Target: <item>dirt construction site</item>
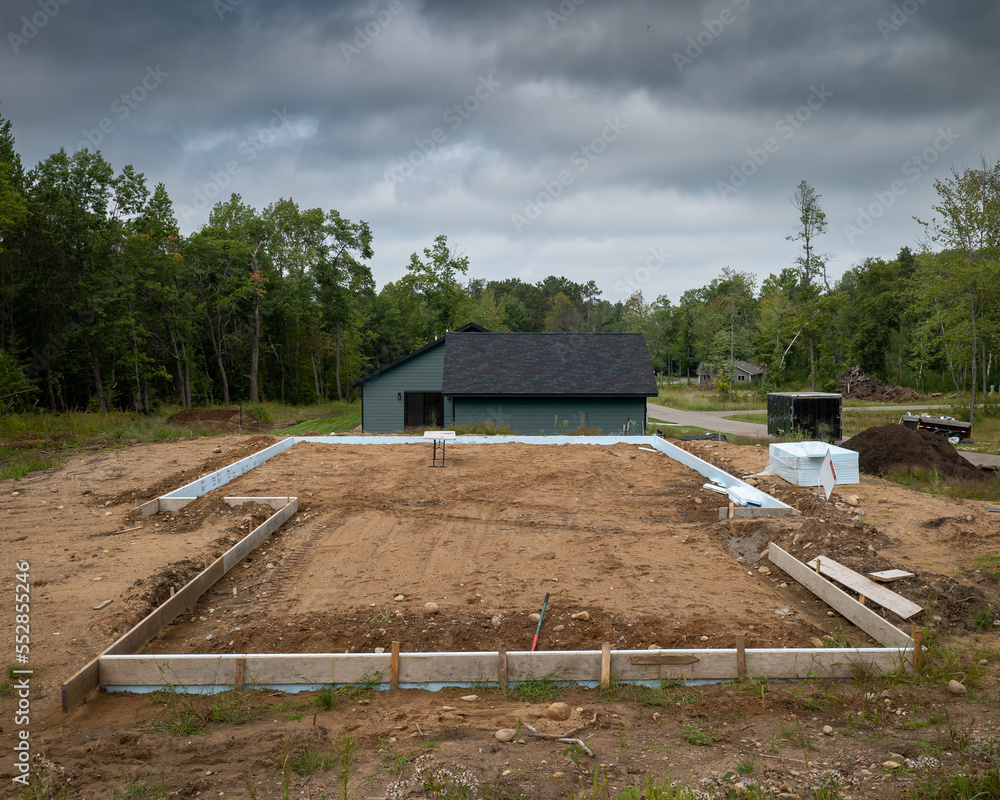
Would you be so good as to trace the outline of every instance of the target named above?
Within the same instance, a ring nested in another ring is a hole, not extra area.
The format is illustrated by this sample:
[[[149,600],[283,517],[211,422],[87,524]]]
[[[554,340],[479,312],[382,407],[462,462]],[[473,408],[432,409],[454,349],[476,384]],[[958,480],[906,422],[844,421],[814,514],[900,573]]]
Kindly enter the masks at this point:
[[[863,469],[860,484],[837,486],[829,499],[770,475],[749,482],[801,513],[719,519],[728,499],[705,488],[702,474],[637,444],[449,444],[445,469],[431,468],[431,444],[370,445],[300,442],[178,510],[142,516],[137,507],[279,441],[274,436],[233,434],[82,452],[61,467],[0,486],[4,664],[14,667],[15,570],[30,574],[30,739],[33,780],[53,793],[26,795],[15,781],[18,695],[11,669],[0,705],[1,797],[610,797],[653,776],[693,786],[707,799],[754,785],[762,797],[896,798],[936,776],[993,767],[1000,754],[1000,517],[988,503],[907,489]],[[850,680],[767,681],[767,676],[715,684],[568,686],[539,674],[531,683],[375,691],[370,683],[292,693],[250,686],[216,695],[96,691],[64,714],[60,685],[274,512],[264,504],[228,505],[222,497],[298,497],[297,511],[140,651],[148,654],[383,653],[396,642],[401,653],[528,650],[537,630],[543,651],[641,650],[732,648],[741,636],[747,648],[878,647],[877,643],[768,559],[770,542],[803,562],[824,555],[859,573],[904,570],[890,588],[923,609],[909,620],[879,611],[906,634],[920,629],[926,658],[920,674],[862,675]],[[737,477],[762,472],[768,460],[768,446],[697,441],[683,447]]]

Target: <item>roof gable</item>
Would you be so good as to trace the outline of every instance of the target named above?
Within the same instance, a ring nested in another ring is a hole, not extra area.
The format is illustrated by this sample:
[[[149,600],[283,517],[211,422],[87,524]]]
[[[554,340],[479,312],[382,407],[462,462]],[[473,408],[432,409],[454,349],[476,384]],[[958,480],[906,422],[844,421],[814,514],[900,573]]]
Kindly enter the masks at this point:
[[[652,396],[658,392],[644,336],[640,334],[580,333],[487,333],[475,336],[447,334],[442,393],[453,396],[476,395],[486,396],[517,395],[551,396],[555,395]]]
[[[350,383],[349,386],[353,388],[358,386],[390,369],[423,353],[446,342],[446,337],[441,337],[395,361],[371,372]],[[457,333],[488,333],[486,329],[474,323],[469,323],[455,331]]]

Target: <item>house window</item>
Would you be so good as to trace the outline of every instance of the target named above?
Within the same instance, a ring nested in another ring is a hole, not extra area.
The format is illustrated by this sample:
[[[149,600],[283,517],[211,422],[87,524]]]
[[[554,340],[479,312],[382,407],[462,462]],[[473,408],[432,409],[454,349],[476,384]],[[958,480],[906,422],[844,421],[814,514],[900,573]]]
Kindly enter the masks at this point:
[[[436,428],[445,424],[444,417],[444,408],[443,397],[441,393],[416,392],[405,392],[404,427],[421,427]]]

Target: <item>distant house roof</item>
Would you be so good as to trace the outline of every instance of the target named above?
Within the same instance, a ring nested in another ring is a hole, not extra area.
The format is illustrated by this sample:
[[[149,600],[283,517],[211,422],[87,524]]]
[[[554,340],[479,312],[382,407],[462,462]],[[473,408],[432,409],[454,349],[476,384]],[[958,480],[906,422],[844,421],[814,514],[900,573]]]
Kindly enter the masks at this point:
[[[384,372],[428,350],[445,342],[446,337],[441,337],[395,361],[369,373],[350,383],[349,386],[353,388],[358,386]],[[480,333],[485,333],[489,331],[475,323],[469,323],[455,331],[463,333],[469,332]]]
[[[640,334],[618,333],[489,333],[475,336],[447,334],[442,393],[449,396],[553,395],[650,396],[658,393],[644,336]]]
[[[750,375],[760,375],[765,373],[765,368],[750,362],[740,360],[734,363],[737,368]]]
[[[734,361],[734,365],[736,369],[752,376],[762,375],[767,371],[764,367],[742,360]],[[710,369],[705,362],[700,362],[696,370],[696,375],[701,376],[709,376],[714,374],[714,370]]]

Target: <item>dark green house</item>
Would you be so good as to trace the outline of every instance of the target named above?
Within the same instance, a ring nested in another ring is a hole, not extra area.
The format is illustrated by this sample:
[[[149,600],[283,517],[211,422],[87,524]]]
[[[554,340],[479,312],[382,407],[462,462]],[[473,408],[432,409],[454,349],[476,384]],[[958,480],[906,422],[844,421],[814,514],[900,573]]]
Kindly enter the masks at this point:
[[[643,334],[607,333],[490,333],[472,324],[452,333],[352,383],[362,391],[362,428],[367,433],[395,433],[412,427],[447,428],[491,421],[521,435],[550,435],[568,433],[583,426],[610,435],[645,433],[646,398],[658,393]]]

